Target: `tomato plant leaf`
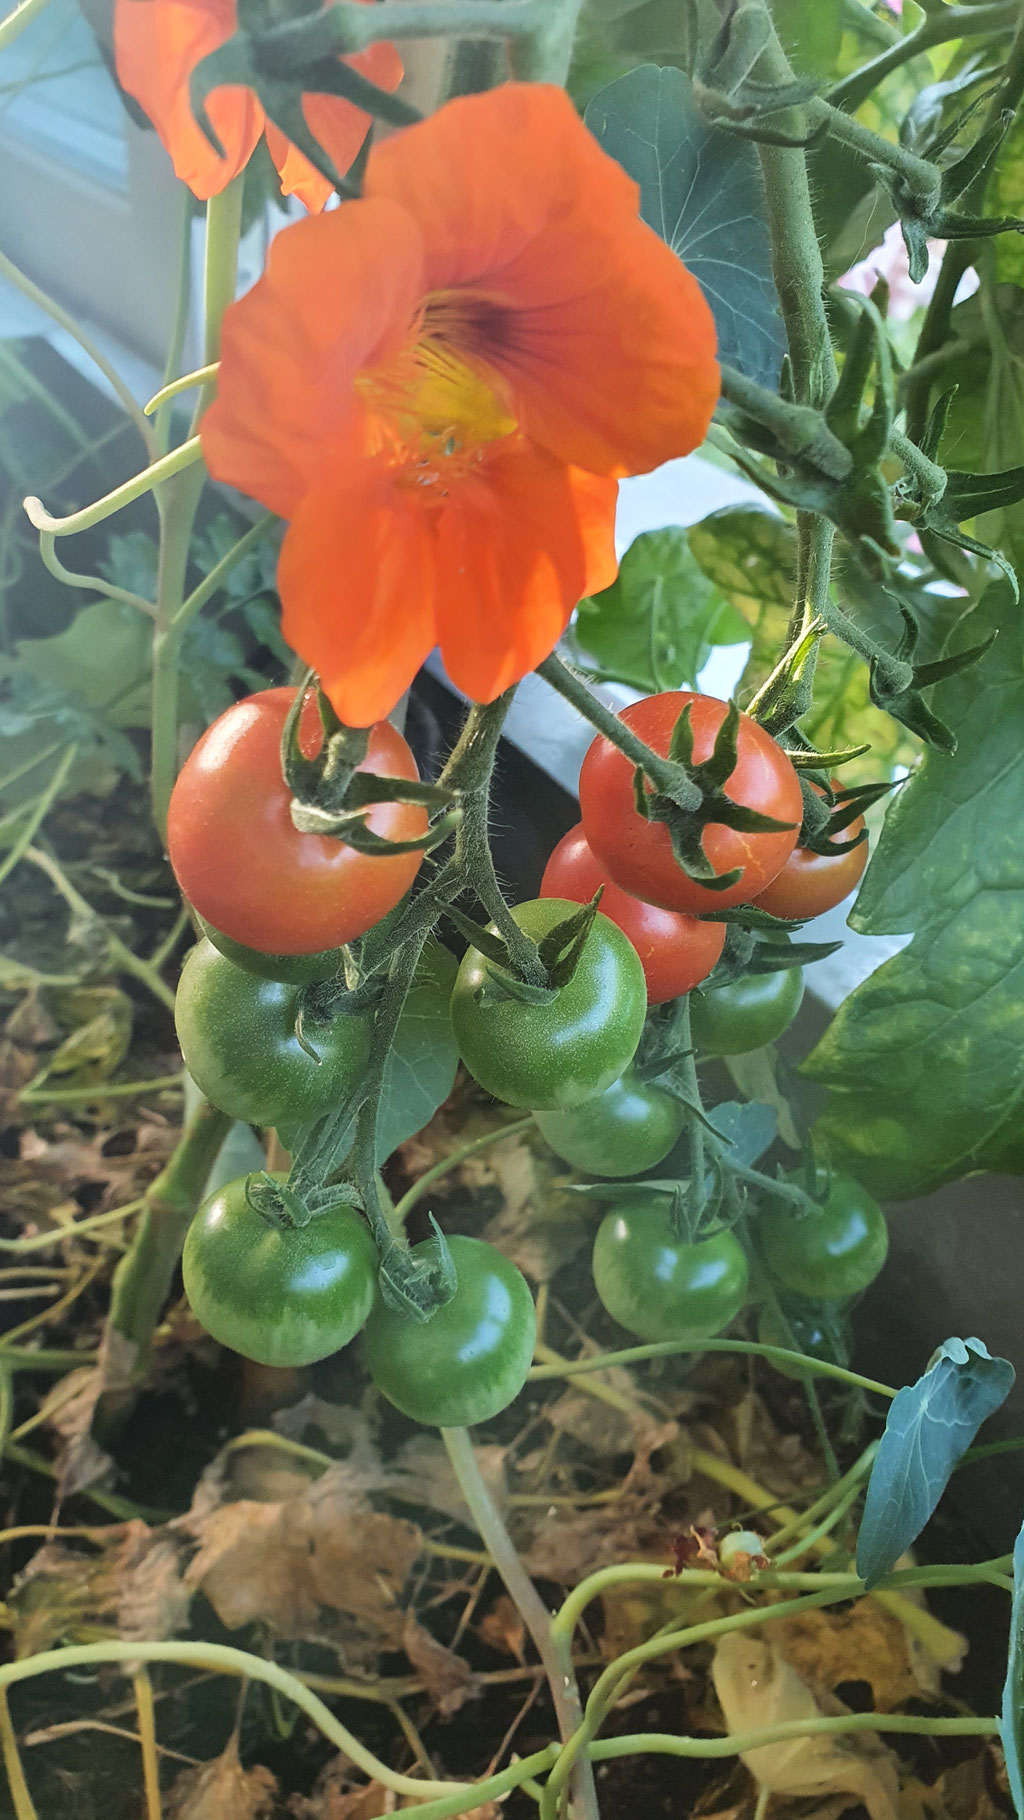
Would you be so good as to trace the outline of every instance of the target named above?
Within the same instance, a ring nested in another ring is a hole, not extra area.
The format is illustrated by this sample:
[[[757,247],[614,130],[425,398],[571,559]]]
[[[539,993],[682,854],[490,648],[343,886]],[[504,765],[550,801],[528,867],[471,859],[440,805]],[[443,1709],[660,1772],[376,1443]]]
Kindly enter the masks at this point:
[[[1013,1554],[1013,1592],[1007,1672],[1003,1692],[1001,1719],[1001,1739],[1005,1755],[1007,1774],[1017,1816],[1024,1816],[1024,1525],[1015,1542]]]
[[[640,214],[686,263],[702,289],[715,318],[721,358],[752,379],[774,389],[778,382],[785,342],[773,275],[761,177],[754,147],[726,132],[706,126],[697,111],[689,78],[679,68],[640,65],[599,92],[586,108],[585,121],[600,143],[641,186]]]
[[[982,1422],[1003,1403],[1013,1384],[1016,1372],[1008,1360],[992,1357],[980,1339],[947,1339],[922,1377],[913,1385],[902,1388],[892,1402],[870,1476],[858,1540],[856,1570],[869,1589],[881,1579],[919,1535],[933,1513],[957,1463],[970,1446]]]
[[[964,645],[999,627],[999,636],[975,667],[936,684],[933,699],[960,741],[955,757],[931,750],[892,803],[850,921],[865,934],[913,934],[911,944],[881,966],[847,999],[802,1070],[830,1090],[817,1127],[839,1167],[847,1167],[873,1193],[908,1197],[983,1167],[1014,1171],[1024,1163],[1024,1051],[1020,1039],[1020,999],[1024,977],[1024,858],[1019,839],[1020,805],[1024,784],[1024,636],[1006,584],[996,583],[955,634]]]
[[[624,554],[616,581],[602,593],[581,602],[573,628],[573,641],[584,664],[602,680],[622,682],[648,693],[692,686],[714,646],[742,643],[750,636],[746,622],[709,580],[693,556],[685,530],[673,527],[640,535]]]
[[[715,1129],[726,1145],[732,1160],[746,1167],[754,1166],[775,1141],[778,1129],[778,1120],[775,1108],[764,1102],[755,1100],[746,1103],[726,1101],[714,1106],[712,1120]]]
[[[454,957],[438,941],[430,940],[426,945],[400,1018],[394,1043],[387,1062],[377,1124],[377,1157],[382,1163],[400,1144],[423,1129],[452,1090],[458,1063],[458,1051],[450,1024],[448,1007],[458,968]]]

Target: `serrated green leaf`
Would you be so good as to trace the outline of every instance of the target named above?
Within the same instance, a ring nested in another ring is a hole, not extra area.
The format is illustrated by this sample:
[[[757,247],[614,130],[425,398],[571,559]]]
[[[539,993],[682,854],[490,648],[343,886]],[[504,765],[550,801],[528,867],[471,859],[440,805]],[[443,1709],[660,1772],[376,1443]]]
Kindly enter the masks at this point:
[[[696,108],[689,79],[680,69],[643,64],[600,91],[586,109],[585,122],[605,149],[640,185],[642,216],[685,262],[702,288],[715,319],[721,358],[754,380],[775,389],[786,344],[772,272],[771,252],[758,159],[752,145],[719,129],[706,126]]]
[[[914,1385],[902,1388],[892,1402],[870,1476],[859,1534],[856,1561],[857,1571],[868,1587],[875,1585],[914,1542],[934,1512],[954,1468],[970,1446],[982,1422],[1002,1404],[1014,1384],[1015,1372],[1008,1360],[993,1358],[979,1339],[945,1341],[927,1372]]]
[[[602,680],[616,680],[649,693],[692,686],[714,646],[741,643],[749,636],[746,622],[715,588],[694,559],[685,531],[676,527],[641,534],[624,555],[616,581],[606,591],[581,602],[574,625],[574,642],[583,660],[599,672]]]
[[[957,632],[963,645],[998,627],[999,636],[977,665],[936,685],[934,705],[960,742],[953,758],[931,750],[890,806],[850,922],[866,934],[913,933],[913,942],[869,977],[844,1003],[803,1070],[830,1090],[817,1127],[840,1167],[848,1167],[871,1191],[894,1196],[917,1195],[983,1167],[1011,1171],[1024,1167],[1024,855],[1019,835],[1024,794],[1024,642],[1021,616],[1006,585],[998,582]]]

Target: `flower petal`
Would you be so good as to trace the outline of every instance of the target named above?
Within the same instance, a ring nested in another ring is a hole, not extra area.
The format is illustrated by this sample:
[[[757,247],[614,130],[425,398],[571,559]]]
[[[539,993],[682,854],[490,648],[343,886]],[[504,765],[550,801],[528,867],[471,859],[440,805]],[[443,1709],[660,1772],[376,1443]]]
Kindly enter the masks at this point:
[[[200,427],[204,454],[213,477],[235,486],[285,516],[290,516],[303,496],[319,484],[351,434],[359,410],[353,382],[361,368],[375,365],[405,341],[422,291],[422,248],[418,227],[396,204],[383,200],[352,202],[284,229],[272,241],[265,273],[252,290],[225,313],[217,397]]]
[[[720,390],[713,318],[698,285],[672,251],[637,215],[638,189],[584,127],[563,92],[545,85],[513,85],[453,101],[428,120],[375,147],[368,163],[366,194],[394,197],[420,221],[426,249],[425,283],[461,333],[460,349],[500,373],[524,433],[563,460],[602,475],[643,472],[700,444]]]
[[[264,113],[255,96],[245,89],[236,87],[215,90],[206,109],[227,155],[223,159],[215,150],[192,115],[188,81],[199,61],[230,38],[236,27],[235,0],[209,0],[203,5],[191,0],[115,0],[114,39],[117,74],[122,86],[140,103],[170,155],[176,175],[203,201],[219,193],[246,166],[263,128]]]
[[[617,483],[572,469],[544,452],[515,438],[472,476],[453,489],[438,521],[436,591],[439,641],[448,675],[472,699],[487,702],[526,674],[551,653],[581,596],[609,585],[617,573],[613,536]]]
[[[333,707],[347,724],[364,727],[391,712],[436,642],[433,587],[434,561],[431,523],[413,493],[395,485],[383,462],[364,460],[326,480],[300,503],[284,541],[278,570],[284,636],[302,658],[316,669]]]

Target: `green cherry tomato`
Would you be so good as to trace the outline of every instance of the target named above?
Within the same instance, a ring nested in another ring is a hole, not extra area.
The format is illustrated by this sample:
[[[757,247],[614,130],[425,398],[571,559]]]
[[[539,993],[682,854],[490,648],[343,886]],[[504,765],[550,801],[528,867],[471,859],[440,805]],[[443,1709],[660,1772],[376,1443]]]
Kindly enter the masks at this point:
[[[597,913],[572,978],[548,1003],[535,1004],[493,994],[492,966],[478,949],[469,948],[461,964],[451,1003],[452,1024],[464,1064],[476,1080],[498,1100],[524,1109],[548,1111],[577,1106],[601,1093],[623,1074],[637,1050],[648,1002],[643,969],[635,949],[620,929]],[[579,911],[578,905],[553,897],[516,905],[511,914],[525,933],[538,942],[560,922]]]
[[[368,1319],[364,1339],[364,1358],[375,1385],[398,1409],[415,1421],[438,1427],[461,1427],[487,1420],[505,1408],[521,1391],[532,1361],[537,1323],[532,1295],[523,1274],[502,1253],[480,1239],[456,1235],[448,1240],[458,1279],[453,1296],[424,1323],[379,1301]],[[412,1248],[413,1259],[434,1247],[433,1239]]]
[[[358,1214],[343,1201],[327,1206],[300,1228],[270,1224],[247,1202],[245,1177],[228,1183],[201,1206],[187,1232],[182,1261],[185,1290],[196,1317],[215,1339],[253,1360],[273,1367],[298,1367],[323,1358],[346,1345],[365,1323],[376,1297],[376,1251],[370,1231]]]
[[[338,948],[319,953],[293,955],[264,953],[244,946],[225,935],[195,912],[197,921],[206,937],[222,955],[236,966],[259,977],[296,985],[309,984],[337,976],[342,972],[343,952]]]
[[[618,1178],[643,1174],[663,1160],[678,1140],[686,1118],[681,1103],[654,1083],[644,1081],[631,1067],[601,1094],[573,1109],[535,1113],[535,1121],[548,1144],[563,1160],[588,1173]]]
[[[762,1047],[780,1037],[793,1021],[802,1001],[804,989],[803,973],[799,967],[774,972],[745,975],[720,987],[694,991],[690,996],[692,1040],[697,1050],[709,1055],[722,1056],[745,1053]]]
[[[775,1279],[793,1292],[815,1299],[846,1299],[864,1291],[881,1271],[888,1252],[888,1233],[885,1218],[880,1208],[860,1186],[847,1176],[835,1175],[826,1202],[817,1210],[803,1215],[794,1204],[776,1201],[763,1208],[758,1218],[758,1235],[767,1265]]]
[[[205,939],[192,950],[183,967],[175,1002],[176,1027],[185,1067],[209,1100],[236,1119],[262,1127],[311,1122],[342,1103],[358,1081],[368,1059],[372,1018],[339,1013],[323,1023],[311,1015],[303,1017],[303,1036],[313,1054],[300,1045],[294,1028],[302,1005],[302,989],[236,968]]]
[[[689,1244],[673,1234],[669,1209],[653,1203],[625,1201],[606,1215],[598,1230],[593,1253],[593,1275],[599,1298],[609,1314],[630,1332],[648,1341],[697,1339],[713,1336],[729,1325],[745,1302],[748,1283],[748,1262],[742,1246],[730,1230]]]

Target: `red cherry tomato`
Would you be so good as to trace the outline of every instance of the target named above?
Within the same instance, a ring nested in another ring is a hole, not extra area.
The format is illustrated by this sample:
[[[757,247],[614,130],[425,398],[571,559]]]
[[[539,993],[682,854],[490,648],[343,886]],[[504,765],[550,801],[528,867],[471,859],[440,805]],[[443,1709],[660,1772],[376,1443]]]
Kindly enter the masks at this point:
[[[721,954],[725,939],[725,924],[708,922],[657,907],[632,896],[613,883],[594,857],[580,823],[562,838],[549,857],[539,895],[589,903],[599,886],[605,886],[599,909],[624,932],[639,955],[645,976],[649,1004],[658,1004],[684,994],[708,976]]]
[[[231,941],[261,952],[282,955],[311,954],[350,942],[370,928],[398,903],[414,880],[423,854],[368,855],[334,838],[299,832],[290,817],[290,794],[282,776],[279,752],[283,726],[295,691],[277,687],[234,704],[203,734],[184,766],[173,791],[168,816],[168,852],[181,889],[200,915]],[[371,729],[367,756],[358,769],[413,780],[419,775],[407,742],[384,720]],[[383,803],[370,809],[366,824],[377,834],[396,841],[417,838],[427,829],[427,811],[418,805]],[[303,706],[299,739],[305,756],[315,756],[323,735],[312,691]]]
[[[786,918],[807,919],[820,915],[842,902],[857,886],[866,867],[869,854],[868,843],[864,840],[859,846],[822,854],[797,846],[775,878],[753,902],[773,915]],[[838,842],[845,843],[855,838],[864,828],[864,817],[859,816],[836,836]],[[820,796],[825,793],[814,783],[813,787]]]
[[[740,868],[740,881],[718,892],[691,880],[676,861],[667,825],[639,816],[634,804],[634,763],[602,735],[595,739],[584,760],[580,780],[582,823],[593,854],[618,886],[647,902],[678,911],[704,912],[750,901],[777,875],[793,850],[802,819],[802,796],[797,772],[778,744],[749,717],[740,715],[737,742],[737,761],[724,787],[729,799],[791,825],[779,831],[743,833],[722,823],[708,822],[701,835],[705,854],[717,875]],[[660,755],[667,756],[672,733],[683,709],[689,705],[696,763],[709,757],[728,706],[723,701],[689,692],[669,692],[646,698],[626,709],[618,718]]]

